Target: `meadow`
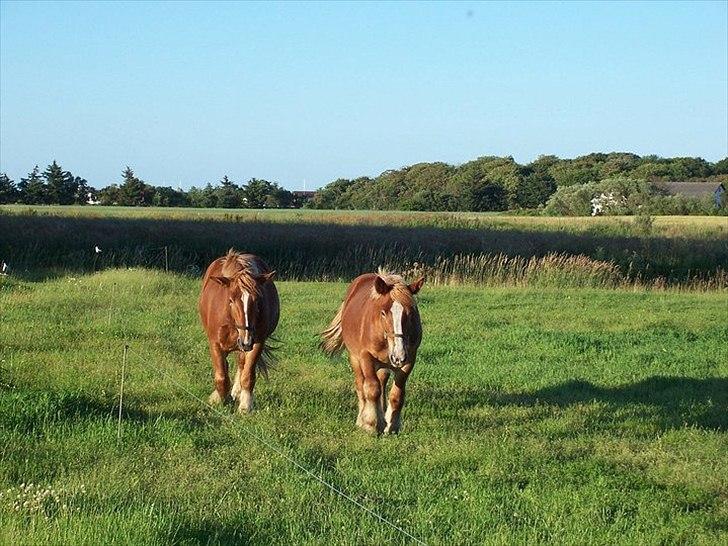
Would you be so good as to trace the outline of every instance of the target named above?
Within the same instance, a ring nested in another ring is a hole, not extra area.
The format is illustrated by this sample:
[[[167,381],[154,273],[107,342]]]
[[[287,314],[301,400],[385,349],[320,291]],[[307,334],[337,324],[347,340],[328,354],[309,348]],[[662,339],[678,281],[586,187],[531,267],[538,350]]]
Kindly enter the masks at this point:
[[[111,267],[140,267],[161,268],[197,276],[209,262],[232,246],[264,256],[285,280],[348,281],[360,272],[383,266],[414,275],[424,273],[435,284],[474,284],[482,286],[645,287],[728,288],[728,217],[578,218],[525,217],[466,213],[383,213],[335,211],[269,210],[140,209],[117,207],[36,207],[0,206],[0,257],[19,274],[41,270],[84,273]],[[95,254],[96,245],[103,251]]]
[[[0,544],[410,544],[508,544],[517,543],[606,544],[714,544],[728,541],[728,229],[725,218],[552,218],[462,214],[138,209],[83,207],[0,207],[0,258],[11,266],[0,286]],[[381,265],[429,278],[419,298],[425,337],[408,390],[401,435],[371,438],[354,427],[356,406],[351,372],[344,356],[330,361],[317,350],[317,335],[333,316],[351,277]],[[212,386],[210,361],[196,312],[201,269],[231,246],[259,253],[277,270],[282,309],[277,368],[256,386],[257,412],[245,417],[206,406]],[[313,475],[335,487],[362,506],[331,491]],[[128,348],[122,400],[120,395],[125,344]],[[370,509],[411,536],[377,519]]]
[[[355,407],[351,375],[344,358],[329,361],[317,351],[315,335],[336,311],[345,283],[279,282],[283,312],[278,367],[257,386],[258,413],[246,417],[215,413],[201,403],[212,388],[209,358],[194,309],[200,281],[190,276],[145,269],[109,270],[88,275],[65,274],[34,282],[6,276],[0,283],[0,347],[0,544],[270,544],[370,544],[414,542],[327,489],[273,450],[277,449],[427,544],[585,543],[716,544],[728,540],[728,327],[725,292],[710,292],[451,286],[425,286],[419,300],[426,335],[410,385],[401,435],[375,438],[354,429]],[[120,439],[116,430],[123,345],[129,344]]]

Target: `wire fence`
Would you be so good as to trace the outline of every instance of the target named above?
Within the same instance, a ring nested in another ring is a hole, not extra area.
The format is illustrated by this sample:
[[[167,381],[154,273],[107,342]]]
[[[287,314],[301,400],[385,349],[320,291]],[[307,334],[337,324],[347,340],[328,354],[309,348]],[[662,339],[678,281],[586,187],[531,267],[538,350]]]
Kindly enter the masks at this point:
[[[147,366],[146,369],[153,369],[162,378],[179,390],[183,392],[209,412],[227,421],[236,425],[233,430],[253,440],[282,458],[309,477],[328,489],[338,497],[347,501],[360,510],[417,544],[426,545],[425,542],[374,510],[368,507],[336,485],[325,479],[319,474],[311,470],[281,448],[244,425],[240,419],[236,419],[231,413],[211,405],[184,385],[176,380],[160,366]],[[121,442],[122,434],[122,408],[126,373],[134,362],[142,364],[148,364],[148,359],[138,353],[126,343],[123,350],[119,400],[119,418],[117,432],[117,438]],[[208,422],[207,426],[214,426]]]

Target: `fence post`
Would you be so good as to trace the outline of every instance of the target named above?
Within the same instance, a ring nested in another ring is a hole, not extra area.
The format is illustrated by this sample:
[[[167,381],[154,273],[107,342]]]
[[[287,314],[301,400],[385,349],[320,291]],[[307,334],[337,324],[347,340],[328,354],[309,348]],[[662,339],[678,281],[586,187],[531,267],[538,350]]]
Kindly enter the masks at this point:
[[[128,344],[124,344],[121,375],[120,389],[119,408],[118,413],[117,436],[117,442],[118,444],[121,440],[122,408],[123,406],[124,382],[125,378],[125,371],[127,360],[128,348],[129,348]]]

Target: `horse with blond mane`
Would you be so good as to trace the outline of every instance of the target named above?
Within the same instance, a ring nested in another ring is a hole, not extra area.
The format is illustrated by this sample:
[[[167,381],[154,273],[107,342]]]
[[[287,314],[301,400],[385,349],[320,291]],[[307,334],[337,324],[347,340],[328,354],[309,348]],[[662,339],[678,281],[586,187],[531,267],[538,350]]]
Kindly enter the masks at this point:
[[[385,273],[380,270],[378,274],[370,273],[359,276],[352,282],[336,315],[328,327],[322,334],[321,349],[331,356],[346,348],[354,376],[359,409],[356,424],[367,432],[378,433],[398,433],[401,425],[400,415],[404,402],[406,382],[414,366],[417,352],[422,336],[420,317],[414,295],[418,293],[425,281],[423,276],[408,286],[399,275]],[[386,389],[390,374],[395,377],[388,399],[388,405],[385,410]]]
[[[253,390],[255,385],[257,371],[266,376],[272,361],[271,349],[267,341],[276,328],[279,318],[279,300],[277,290],[272,280],[275,274],[261,258],[251,254],[241,254],[230,249],[226,256],[214,260],[207,269],[203,279],[198,308],[203,327],[207,335],[213,367],[215,389],[209,397],[210,404],[238,402],[238,412],[250,413],[254,406]],[[231,389],[228,373],[227,355],[232,352],[237,352],[237,372]]]

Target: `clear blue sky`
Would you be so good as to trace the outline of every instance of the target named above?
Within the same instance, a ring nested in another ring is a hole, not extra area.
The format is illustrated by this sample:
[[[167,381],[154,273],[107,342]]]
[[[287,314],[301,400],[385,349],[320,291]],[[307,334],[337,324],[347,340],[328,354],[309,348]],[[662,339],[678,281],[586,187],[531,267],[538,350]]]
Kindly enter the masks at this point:
[[[54,3],[1,1],[0,8],[0,168],[17,181],[37,163],[43,167],[54,159],[98,188],[119,180],[127,163],[148,183],[187,187],[219,180],[225,173],[240,184],[253,176],[278,182],[291,189],[320,186],[336,178],[378,174],[384,170],[423,161],[459,163],[484,155],[510,155],[525,163],[544,153],[570,157],[596,151],[625,151],[666,156],[700,156],[714,162],[728,154],[728,15],[727,2],[681,3],[353,3]]]

